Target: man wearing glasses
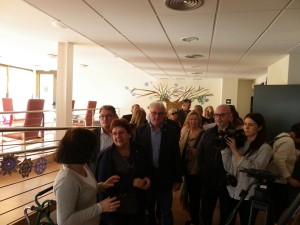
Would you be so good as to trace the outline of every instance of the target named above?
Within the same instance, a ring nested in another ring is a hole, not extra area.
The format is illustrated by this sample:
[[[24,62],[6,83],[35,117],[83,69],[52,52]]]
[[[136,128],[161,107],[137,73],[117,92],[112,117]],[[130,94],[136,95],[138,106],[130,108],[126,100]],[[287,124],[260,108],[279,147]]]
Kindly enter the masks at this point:
[[[97,153],[97,156],[93,162],[91,162],[89,166],[90,166],[91,170],[94,174],[94,176],[97,169],[96,166],[97,159],[100,154],[101,151],[113,144],[113,141],[111,136],[110,127],[111,123],[114,119],[118,118],[116,111],[114,107],[110,105],[103,105],[100,109],[99,114],[100,124],[100,128],[97,128],[93,130],[97,137],[97,145],[96,149]]]
[[[173,225],[172,203],[173,199],[173,191],[180,191],[182,180],[182,166],[179,145],[179,134],[176,130],[176,128],[164,122],[166,115],[166,109],[162,102],[155,102],[150,104],[149,108],[150,112],[150,122],[140,127],[136,128],[136,141],[144,145],[145,149],[152,164],[151,186],[148,193],[148,198],[147,207],[149,214],[149,225],[155,225],[155,207],[158,207],[160,214],[160,219],[161,225]]]
[[[222,178],[226,177],[226,172],[223,166],[221,151],[227,146],[221,146],[219,140],[223,137],[219,137],[222,133],[229,129],[231,129],[229,119],[230,121],[230,109],[228,105],[221,104],[217,107],[214,114],[214,117],[216,125],[213,127],[205,131],[200,142],[199,149],[199,155],[200,173],[202,180],[203,187],[202,198],[201,211],[200,215],[204,225],[211,225],[214,211],[216,206],[217,201],[219,198],[220,208],[220,221],[219,225],[224,225],[231,212],[226,207],[229,196],[226,186],[219,184]]]

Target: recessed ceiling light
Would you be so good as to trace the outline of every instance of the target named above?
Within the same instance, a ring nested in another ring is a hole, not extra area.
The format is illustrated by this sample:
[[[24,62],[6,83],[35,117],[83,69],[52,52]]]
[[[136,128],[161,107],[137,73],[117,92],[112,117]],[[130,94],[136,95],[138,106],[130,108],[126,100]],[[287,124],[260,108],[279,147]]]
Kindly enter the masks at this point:
[[[193,66],[191,67],[193,68],[197,68],[195,69],[200,68],[202,67],[199,65],[195,65]]]
[[[53,20],[52,25],[57,28],[65,29],[68,27],[59,21],[54,21]]]
[[[198,54],[193,54],[191,55],[186,55],[185,58],[201,58],[205,56]]]
[[[57,58],[57,55],[55,54],[47,54],[49,58]]]
[[[80,66],[84,68],[88,67],[88,65],[86,64],[80,64]]]
[[[195,75],[200,75],[204,73],[202,72],[193,72],[190,74]]]
[[[196,37],[186,37],[181,39],[181,40],[185,42],[190,42],[197,41],[200,39]]]

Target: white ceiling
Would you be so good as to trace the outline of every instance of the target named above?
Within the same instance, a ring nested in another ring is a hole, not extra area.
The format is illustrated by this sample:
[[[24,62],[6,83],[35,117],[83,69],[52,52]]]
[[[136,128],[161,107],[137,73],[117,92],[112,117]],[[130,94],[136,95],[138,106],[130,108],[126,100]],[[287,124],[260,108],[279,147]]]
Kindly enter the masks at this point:
[[[57,54],[57,42],[74,42],[76,50],[76,63],[97,66],[111,66],[111,68],[119,68],[116,64],[126,61],[143,71],[157,78],[186,79],[224,77],[246,79],[254,79],[266,73],[268,66],[290,53],[300,53],[300,0],[205,0],[203,5],[196,10],[184,11],[173,10],[166,7],[163,0],[32,0],[0,0],[0,63],[35,69],[56,69],[56,59],[47,54]],[[51,24],[55,19],[68,27],[65,29],[53,27]],[[183,37],[198,37],[199,41],[189,42],[182,42]],[[193,54],[201,54],[203,58],[189,59],[184,56]]]

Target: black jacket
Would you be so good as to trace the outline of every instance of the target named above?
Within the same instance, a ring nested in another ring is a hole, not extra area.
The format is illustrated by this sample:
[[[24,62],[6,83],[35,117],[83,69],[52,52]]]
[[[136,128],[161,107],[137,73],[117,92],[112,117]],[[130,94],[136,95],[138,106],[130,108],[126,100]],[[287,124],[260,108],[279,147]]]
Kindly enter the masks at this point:
[[[122,175],[124,174],[117,174],[115,168],[112,157],[112,152],[117,150],[114,144],[107,148],[102,151],[99,155],[96,168],[97,168],[96,173],[96,178],[98,182],[102,182],[106,180],[113,175],[120,175],[120,181],[111,188],[104,192],[100,192],[98,195],[98,200],[102,200],[108,197],[118,196],[120,194],[131,192],[136,192],[138,201],[138,209],[143,210],[145,206],[145,197],[146,191],[133,187],[133,179],[138,178],[151,177],[150,172],[151,172],[150,167],[150,163],[144,150],[143,146],[142,146],[134,142],[131,145],[130,161],[132,162],[133,168],[130,174]]]
[[[152,175],[151,179],[152,183],[152,187],[158,190],[172,190],[174,182],[182,183],[182,178],[183,172],[180,152],[179,147],[179,136],[178,132],[175,127],[167,124],[163,124],[162,129],[162,133],[160,149],[159,162],[159,166],[157,169],[152,166]],[[146,152],[151,161],[151,165],[153,165],[152,155],[151,132],[151,128],[149,123],[136,128],[136,141],[143,144],[145,146]]]
[[[200,174],[202,179],[202,183],[204,187],[211,191],[216,190],[219,188],[222,181],[226,176],[226,172],[224,168],[222,159],[221,152],[224,148],[224,147],[220,145],[221,138],[218,138],[218,127],[217,125],[207,130],[206,130],[201,139],[199,146],[199,154]]]

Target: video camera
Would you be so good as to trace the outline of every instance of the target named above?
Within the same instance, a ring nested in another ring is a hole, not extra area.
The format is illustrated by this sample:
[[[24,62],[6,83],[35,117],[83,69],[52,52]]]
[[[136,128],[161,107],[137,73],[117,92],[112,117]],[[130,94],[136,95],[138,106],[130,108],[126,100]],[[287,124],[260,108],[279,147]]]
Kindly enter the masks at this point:
[[[226,137],[229,137],[235,139],[236,147],[238,148],[243,146],[246,140],[246,137],[244,133],[243,129],[236,130],[232,129],[228,129],[230,130],[222,131],[218,131],[218,137],[217,135],[214,139],[214,147],[220,149],[220,150],[224,149],[228,146],[226,142]]]
[[[251,197],[251,199],[254,199],[265,202],[269,202],[269,183],[280,177],[281,176],[276,175],[276,174],[261,170],[253,169],[249,169],[243,168],[238,170],[241,172],[247,173],[248,176],[255,178],[255,183],[257,184],[255,188],[254,196]],[[242,195],[242,192],[239,194]]]
[[[279,178],[280,178],[280,176],[273,173],[268,172],[263,170],[251,169],[250,169],[243,168],[238,170],[241,172],[243,172],[248,174],[248,176],[252,177],[258,180],[264,181],[265,180],[270,181],[274,181]]]

